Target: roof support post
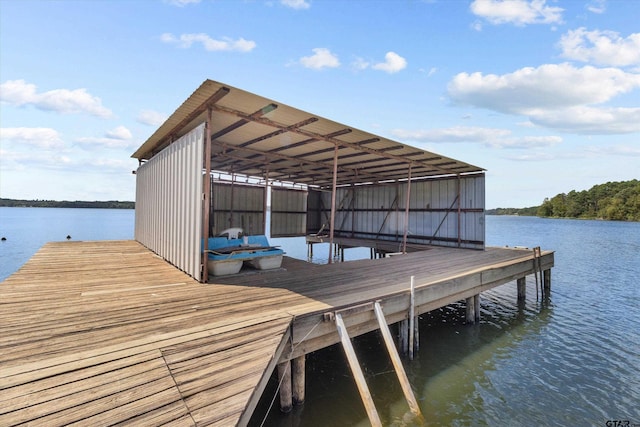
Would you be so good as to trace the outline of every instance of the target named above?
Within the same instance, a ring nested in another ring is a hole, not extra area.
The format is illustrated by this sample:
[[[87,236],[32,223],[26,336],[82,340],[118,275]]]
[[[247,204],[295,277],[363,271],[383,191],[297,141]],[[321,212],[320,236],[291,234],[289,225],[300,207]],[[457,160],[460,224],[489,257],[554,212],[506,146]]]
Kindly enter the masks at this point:
[[[406,199],[405,211],[404,220],[404,228],[403,241],[402,252],[406,254],[406,248],[408,232],[409,213],[410,203],[411,178],[412,168],[412,164],[409,164],[408,178],[407,182]]]
[[[269,237],[270,239],[270,229],[268,236],[267,233],[267,221],[268,199],[270,189],[269,184],[269,169],[268,164],[265,171],[265,183],[263,199],[263,233]]]
[[[330,237],[329,256],[328,263],[331,264],[332,263],[333,251],[334,228],[336,205],[337,176],[338,150],[338,144],[334,142],[334,150],[333,171],[332,190],[331,203],[330,226]]]
[[[203,241],[202,264],[201,282],[206,283],[208,280],[208,268],[207,264],[208,256],[208,240],[210,232],[210,205],[211,183],[211,165],[212,145],[211,141],[212,123],[212,110],[210,107],[207,109],[206,134],[204,160],[204,165],[205,173],[204,177],[203,202],[203,214],[202,235]]]

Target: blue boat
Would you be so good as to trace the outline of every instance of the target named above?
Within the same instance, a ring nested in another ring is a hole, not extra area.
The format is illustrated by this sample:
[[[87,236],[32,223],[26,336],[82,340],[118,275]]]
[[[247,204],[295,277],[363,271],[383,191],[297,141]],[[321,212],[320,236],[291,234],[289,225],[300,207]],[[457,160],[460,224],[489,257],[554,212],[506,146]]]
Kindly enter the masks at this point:
[[[270,246],[268,240],[265,235],[239,236],[239,233],[237,238],[230,238],[225,236],[213,237],[208,239],[208,259],[207,264],[208,272],[215,276],[221,276],[239,273],[244,263],[248,264],[254,268],[260,270],[266,270],[280,268],[284,252],[276,247]]]

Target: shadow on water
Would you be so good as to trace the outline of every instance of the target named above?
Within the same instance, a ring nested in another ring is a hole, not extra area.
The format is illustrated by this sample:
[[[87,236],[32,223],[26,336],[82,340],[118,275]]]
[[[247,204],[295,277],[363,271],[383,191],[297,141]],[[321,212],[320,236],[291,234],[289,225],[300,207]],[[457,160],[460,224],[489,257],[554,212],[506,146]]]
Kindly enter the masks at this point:
[[[535,301],[534,283],[528,283],[527,302],[517,303],[515,283],[483,294],[481,302],[481,321],[475,325],[465,325],[465,304],[461,302],[421,315],[419,320],[420,348],[414,361],[403,358],[404,365],[426,421],[427,425],[474,425],[491,424],[492,419],[486,419],[485,400],[501,399],[500,390],[490,390],[493,377],[500,375],[498,363],[501,359],[508,358],[522,341],[539,334],[553,314],[551,299]],[[368,426],[369,422],[343,351],[339,344],[307,355],[306,402],[288,414],[282,414],[279,409],[276,376],[272,377],[251,421],[250,426]],[[381,419],[386,426],[413,426],[408,407],[379,331],[375,331],[352,339],[355,349]],[[397,324],[391,330],[397,332]]]

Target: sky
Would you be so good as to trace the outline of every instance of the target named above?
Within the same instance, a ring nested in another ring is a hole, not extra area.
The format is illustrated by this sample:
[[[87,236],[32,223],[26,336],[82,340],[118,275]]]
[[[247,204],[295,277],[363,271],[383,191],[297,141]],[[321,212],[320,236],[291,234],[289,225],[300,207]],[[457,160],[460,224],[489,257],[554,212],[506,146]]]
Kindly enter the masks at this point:
[[[535,206],[560,193],[585,190],[604,182],[640,179],[640,1],[574,0],[453,0],[152,0],[90,1],[0,0],[0,198],[70,200],[135,200],[135,170],[139,164],[130,156],[205,79],[222,82],[346,125],[486,168],[486,208]]]

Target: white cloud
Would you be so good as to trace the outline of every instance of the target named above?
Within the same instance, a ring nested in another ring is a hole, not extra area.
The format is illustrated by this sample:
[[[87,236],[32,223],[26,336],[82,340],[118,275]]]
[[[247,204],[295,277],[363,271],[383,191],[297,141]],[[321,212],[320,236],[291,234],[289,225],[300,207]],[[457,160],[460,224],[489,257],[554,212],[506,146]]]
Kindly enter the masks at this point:
[[[57,149],[62,148],[64,144],[57,131],[50,128],[33,128],[20,127],[16,128],[0,128],[0,141],[4,140],[12,142],[18,145],[25,145],[45,149]]]
[[[167,118],[166,114],[151,110],[141,110],[136,119],[139,123],[151,126],[160,126]]]
[[[565,64],[549,64],[534,68],[524,68],[508,74],[500,75],[476,73],[461,73],[455,76],[448,85],[448,94],[455,103],[483,108],[510,114],[522,114],[528,116],[535,122],[549,125],[555,122],[549,119],[563,109],[604,103],[618,95],[630,92],[640,86],[640,74],[627,73],[617,68],[597,68],[589,66],[578,68]],[[610,109],[608,114],[619,115],[621,120],[627,121],[628,111],[622,109]],[[613,126],[609,131],[617,134],[622,127]],[[609,123],[613,125],[616,121],[611,119]],[[601,129],[606,134],[607,128]]]
[[[512,148],[527,149],[541,147],[546,147],[558,144],[562,142],[562,138],[558,136],[536,136],[514,137],[511,131],[506,129],[460,126],[455,127],[421,130],[408,130],[398,129],[392,130],[392,134],[399,139],[425,143],[479,143],[486,146],[494,148]]]
[[[371,67],[374,69],[383,71],[392,74],[400,71],[406,67],[407,63],[406,59],[394,52],[391,51],[386,53],[385,58],[385,62],[375,64]]]
[[[309,1],[303,0],[280,0],[280,3],[285,6],[294,9],[299,10],[306,9],[310,8],[311,4]]]
[[[470,6],[471,12],[475,15],[495,25],[502,24],[513,24],[519,26],[523,26],[529,24],[548,24],[561,23],[563,9],[558,7],[546,6],[546,0],[474,0]]]
[[[562,36],[558,45],[562,51],[561,55],[566,58],[586,62],[592,62],[600,65],[623,66],[635,65],[640,64],[640,33],[635,33],[630,35],[626,38],[621,37],[619,33],[611,31],[588,31],[583,27],[573,30],[571,30]]]
[[[436,67],[431,67],[428,71],[425,69],[420,69],[420,72],[425,73],[427,77],[430,77],[439,71],[438,70]]]
[[[301,57],[300,62],[304,67],[318,70],[325,68],[335,68],[340,66],[340,62],[337,55],[333,54],[329,49],[325,48],[315,48],[311,50],[315,53],[311,56]]]
[[[201,43],[205,50],[210,51],[232,51],[249,52],[256,47],[256,42],[241,38],[234,40],[225,36],[220,40],[213,39],[208,35],[204,33],[197,33],[183,34],[177,37],[171,33],[165,33],[160,36],[160,40],[165,43],[174,44],[181,48],[189,48],[195,43]]]
[[[370,63],[364,59],[360,57],[356,57],[356,58],[351,64],[351,68],[357,71],[359,71],[367,69],[370,65]]]
[[[616,96],[630,92],[640,87],[640,74],[627,73],[617,68],[597,68],[589,66],[578,68],[566,63],[557,65],[549,64],[534,68],[524,68],[508,74],[500,75],[476,73],[461,73],[455,76],[448,85],[448,94],[455,103],[489,109],[503,113],[525,115],[535,125],[581,134],[615,134],[637,132],[640,125],[639,108],[629,108],[596,107],[592,105],[606,103]]]
[[[105,133],[105,137],[110,139],[127,140],[131,139],[132,137],[130,130],[123,126],[118,126],[112,130],[108,131]]]
[[[569,132],[588,135],[597,134],[620,134],[640,132],[640,108],[597,108],[585,106],[577,106],[557,111],[541,111],[530,115],[530,120],[537,125]]]
[[[105,148],[116,149],[132,148],[136,144],[132,140],[132,134],[125,126],[119,126],[106,132],[105,133],[104,137],[84,137],[76,139],[75,142],[79,144],[84,148],[89,149]]]
[[[593,13],[600,14],[604,13],[606,10],[606,0],[592,0],[586,4],[586,9]]]
[[[37,150],[23,151],[11,150],[0,150],[0,154],[3,160],[2,167],[2,171],[31,170],[54,170],[59,171],[67,169],[75,163],[70,157],[64,154],[53,152]]]
[[[108,118],[113,115],[110,110],[102,106],[101,99],[90,94],[84,88],[72,90],[66,89],[59,89],[38,93],[36,85],[27,83],[23,80],[10,80],[0,84],[0,100],[7,103],[18,106],[24,106],[31,105],[38,109],[46,111],[52,111],[60,113],[85,113],[104,118]]]
[[[423,142],[483,142],[498,138],[504,138],[512,133],[508,130],[504,129],[473,127],[457,126],[457,127],[407,131],[409,130],[396,129],[392,131],[395,136],[402,139]]]

